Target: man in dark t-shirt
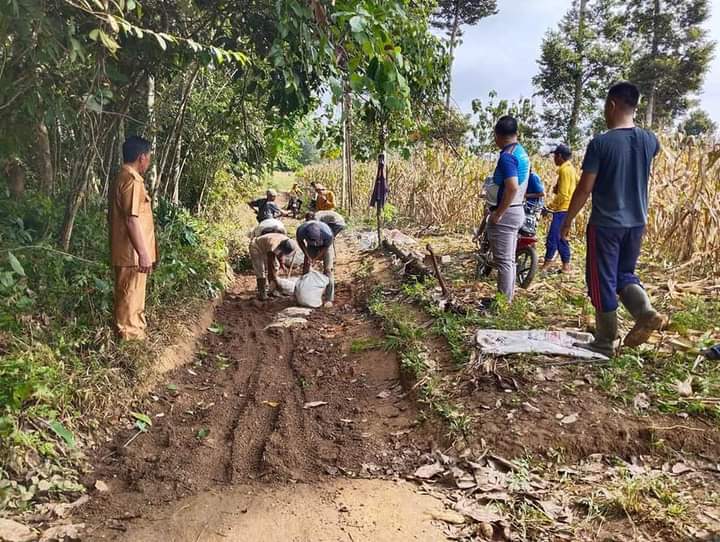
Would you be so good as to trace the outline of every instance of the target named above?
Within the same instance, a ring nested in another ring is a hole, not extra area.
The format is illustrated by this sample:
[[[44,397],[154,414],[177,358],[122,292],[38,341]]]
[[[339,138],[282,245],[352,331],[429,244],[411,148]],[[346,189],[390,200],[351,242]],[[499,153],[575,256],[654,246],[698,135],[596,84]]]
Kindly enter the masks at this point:
[[[593,139],[588,146],[582,167],[582,176],[570,204],[561,232],[563,238],[568,239],[574,219],[592,193],[592,209],[587,230],[586,279],[591,300],[596,311],[596,327],[595,340],[589,345],[590,349],[610,356],[614,354],[618,330],[617,319],[618,297],[636,322],[625,338],[624,345],[632,347],[645,343],[653,332],[661,328],[667,320],[654,309],[635,272],[648,215],[648,186],[652,163],[660,148],[657,136],[634,125],[634,116],[639,100],[639,92],[636,86],[627,82],[621,82],[610,88],[605,105],[605,117],[609,130]]]
[[[334,300],[334,262],[335,258],[334,243],[334,233],[326,223],[314,219],[310,213],[309,219],[298,228],[296,234],[297,241],[305,257],[304,263],[303,274],[309,273],[314,261],[323,261],[323,273],[328,277],[329,281],[324,297],[324,306],[331,307]]]
[[[287,216],[289,213],[282,211],[276,203],[277,193],[274,189],[268,189],[266,193],[266,197],[255,200],[248,203],[251,208],[256,212],[258,223],[271,218],[277,218],[283,216]]]

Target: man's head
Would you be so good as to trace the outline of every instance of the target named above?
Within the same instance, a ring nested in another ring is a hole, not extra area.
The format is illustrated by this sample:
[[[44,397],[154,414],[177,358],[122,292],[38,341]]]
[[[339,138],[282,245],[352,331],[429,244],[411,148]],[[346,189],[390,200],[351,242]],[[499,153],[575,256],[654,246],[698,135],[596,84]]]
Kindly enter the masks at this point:
[[[639,103],[640,95],[639,89],[634,84],[624,81],[615,84],[610,88],[606,99],[604,112],[606,123],[608,128],[612,128],[622,123],[632,120]]]
[[[559,144],[552,152],[554,160],[555,165],[559,166],[569,160],[572,156],[572,151],[567,145],[563,144]]]
[[[123,154],[123,162],[134,167],[141,175],[145,173],[149,167],[151,158],[151,143],[147,140],[138,136],[130,136],[125,141],[122,148]]]
[[[516,119],[509,115],[505,115],[498,120],[494,129],[495,139],[496,145],[500,148],[502,148],[517,141],[518,131],[518,123]]]
[[[266,192],[266,199],[269,201],[274,201],[277,197],[277,192],[273,189],[268,189]]]
[[[282,241],[274,251],[280,262],[284,265],[287,259],[295,253],[296,249],[295,242],[288,238]]]
[[[326,187],[324,185],[315,183],[315,189],[318,194],[321,194],[325,192],[326,191]]]

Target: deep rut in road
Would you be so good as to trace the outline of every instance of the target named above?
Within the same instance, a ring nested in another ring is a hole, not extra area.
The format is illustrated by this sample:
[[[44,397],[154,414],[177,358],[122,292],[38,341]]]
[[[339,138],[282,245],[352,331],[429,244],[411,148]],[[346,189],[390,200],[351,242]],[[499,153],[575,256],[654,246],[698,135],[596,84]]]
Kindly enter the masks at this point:
[[[118,517],[142,516],[148,504],[169,503],[206,489],[261,481],[268,482],[313,482],[332,476],[353,473],[379,475],[405,471],[432,441],[417,423],[417,407],[402,387],[396,356],[379,349],[353,353],[352,340],[380,339],[379,327],[353,305],[353,286],[350,271],[359,260],[359,256],[339,246],[337,299],[334,308],[313,311],[304,327],[266,329],[280,311],[292,304],[288,298],[261,303],[254,299],[254,278],[243,275],[216,311],[214,332],[207,333],[192,364],[173,370],[137,409],[153,417],[153,427],[126,446],[136,430],[129,428],[118,433],[112,443],[98,452],[98,463],[94,477],[110,483],[111,493],[97,495],[86,511],[87,520],[99,528]],[[305,408],[308,402],[327,402],[324,406]]]

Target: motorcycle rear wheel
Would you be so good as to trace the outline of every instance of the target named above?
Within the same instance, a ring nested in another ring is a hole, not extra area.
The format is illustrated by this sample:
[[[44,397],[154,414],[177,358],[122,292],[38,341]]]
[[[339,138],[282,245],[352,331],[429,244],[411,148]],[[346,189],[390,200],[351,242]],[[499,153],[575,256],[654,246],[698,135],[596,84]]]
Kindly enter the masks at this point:
[[[524,289],[528,288],[532,282],[537,271],[538,265],[538,258],[537,253],[534,247],[526,247],[519,250],[516,254],[516,279],[519,286]]]

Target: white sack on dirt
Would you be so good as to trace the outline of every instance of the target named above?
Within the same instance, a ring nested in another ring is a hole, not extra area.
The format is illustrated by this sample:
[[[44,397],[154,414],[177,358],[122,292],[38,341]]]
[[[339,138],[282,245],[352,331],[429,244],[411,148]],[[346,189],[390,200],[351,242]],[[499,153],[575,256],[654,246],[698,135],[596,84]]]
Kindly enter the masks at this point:
[[[287,234],[286,229],[284,225],[280,220],[271,218],[261,221],[249,234],[249,238],[254,238],[270,233],[276,233]]]
[[[527,353],[574,357],[572,358],[607,360],[607,356],[574,346],[574,343],[590,343],[594,337],[588,333],[565,331],[531,330],[510,331],[498,330],[479,330],[476,334],[476,345],[482,353],[493,355],[505,355]]]
[[[314,270],[312,270],[298,279],[295,288],[295,296],[297,301],[300,305],[313,308],[317,308],[322,306],[324,293],[329,283],[329,279],[323,274]]]
[[[283,294],[290,296],[294,294],[295,289],[298,279],[297,277],[285,278],[278,277],[276,280],[278,287]]]

